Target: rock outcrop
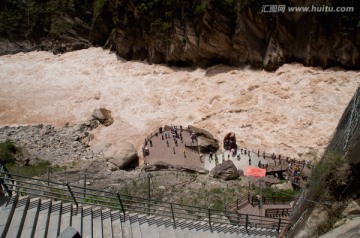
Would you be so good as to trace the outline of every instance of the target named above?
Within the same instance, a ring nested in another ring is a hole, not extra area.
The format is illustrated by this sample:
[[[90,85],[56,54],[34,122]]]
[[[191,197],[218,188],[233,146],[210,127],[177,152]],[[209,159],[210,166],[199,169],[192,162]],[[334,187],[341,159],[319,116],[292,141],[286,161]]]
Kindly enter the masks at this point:
[[[113,117],[111,115],[111,111],[105,108],[98,108],[100,109],[95,109],[92,115],[92,118],[99,121],[99,122],[105,126],[110,126],[114,121]]]
[[[7,140],[13,141],[16,146],[19,147],[22,152],[22,156],[17,157],[19,164],[27,163],[30,164],[36,163],[38,159],[47,160],[51,161],[53,165],[58,164],[64,164],[72,161],[93,159],[98,156],[88,149],[88,142],[92,140],[92,135],[90,131],[99,124],[95,121],[87,121],[87,122],[79,124],[73,126],[67,125],[61,128],[56,128],[50,125],[21,126],[11,127],[4,127],[0,128],[0,141],[3,142]]]
[[[237,169],[232,161],[228,160],[227,161],[223,161],[223,163],[216,165],[210,173],[215,178],[217,178],[225,180],[229,180],[238,178],[240,175]]]
[[[189,128],[191,128],[196,135],[197,137],[197,141],[198,145],[200,148],[200,152],[204,153],[215,152],[219,149],[219,144],[218,140],[214,138],[212,134],[207,131],[203,129],[198,128],[193,126],[189,126]]]
[[[124,169],[128,166],[133,163],[137,163],[138,161],[138,157],[137,152],[134,145],[130,143],[124,142],[122,143],[117,145],[116,147],[111,145],[108,145],[104,151],[103,149],[103,154],[104,160],[113,165],[115,165],[111,167],[111,170]]]
[[[173,170],[191,173],[206,174],[210,173],[209,172],[208,170],[194,166],[189,165],[187,166],[172,165],[162,161],[160,161],[150,165],[145,165],[143,168],[144,171],[149,172],[154,171],[169,170]]]

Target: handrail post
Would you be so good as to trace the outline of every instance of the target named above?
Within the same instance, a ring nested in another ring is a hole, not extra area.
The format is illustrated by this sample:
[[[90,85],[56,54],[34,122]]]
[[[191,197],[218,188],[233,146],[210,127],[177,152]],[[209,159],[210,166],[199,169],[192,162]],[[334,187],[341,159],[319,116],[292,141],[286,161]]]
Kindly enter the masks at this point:
[[[69,183],[66,183],[66,185],[69,191],[72,198],[73,198],[74,202],[76,205],[77,208],[78,206],[78,204],[74,195],[69,185]]]
[[[48,174],[47,179],[47,184],[49,187],[50,177],[50,166],[48,166],[47,169],[47,176]]]
[[[85,199],[86,196],[86,186],[87,180],[86,182],[87,178],[87,169],[85,169],[84,172],[84,182],[83,187],[84,187],[83,192],[84,194],[83,195]]]
[[[148,173],[147,179],[148,195],[148,199],[147,203],[148,207],[148,215],[150,215],[150,206],[151,192],[150,188],[151,184],[150,179],[151,175],[149,174]]]
[[[173,226],[175,230],[176,228],[176,224],[174,212],[173,208],[173,204],[171,203],[170,202],[170,207],[172,215],[173,222]]]
[[[278,229],[278,233],[280,233],[281,222],[281,218],[279,218],[278,227],[277,231]]]
[[[124,220],[122,221],[125,221],[125,209],[124,209],[122,201],[119,193],[117,193],[117,197],[119,201],[120,206],[123,214]]]
[[[248,214],[246,214],[245,228],[247,233],[248,234],[249,234],[248,229]]]
[[[211,211],[209,207],[208,209],[208,214],[209,222],[209,226],[212,233],[213,231],[211,223]]]

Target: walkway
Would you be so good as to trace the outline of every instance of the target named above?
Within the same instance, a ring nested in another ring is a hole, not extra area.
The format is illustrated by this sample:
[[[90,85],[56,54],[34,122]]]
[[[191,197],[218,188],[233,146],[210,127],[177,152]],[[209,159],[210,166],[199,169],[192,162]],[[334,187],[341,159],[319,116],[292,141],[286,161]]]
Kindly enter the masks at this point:
[[[200,155],[196,148],[196,142],[192,143],[190,132],[184,129],[182,132],[183,142],[177,137],[177,146],[175,143],[169,126],[165,126],[166,130],[161,134],[157,132],[152,133],[147,138],[147,146],[149,150],[150,154],[143,157],[146,164],[153,164],[160,161],[174,165],[196,167],[206,169],[210,171],[216,166],[215,159],[215,155],[213,155],[213,159],[211,161],[209,154]],[[298,167],[300,175],[305,165],[303,162],[297,161],[289,158],[276,156],[276,159],[273,159],[271,154],[266,153],[264,158],[264,152],[250,151],[247,149],[239,148],[236,156],[232,156],[230,151],[224,150],[219,150],[216,154],[219,164],[224,160],[231,160],[238,170],[245,171],[248,166],[257,167],[259,166],[259,162],[266,168],[267,166],[267,174],[272,174],[284,172],[287,172],[289,167],[289,163],[292,163],[292,168]],[[305,181],[299,175],[299,179],[291,179],[292,183],[297,183],[301,188],[305,185]],[[167,140],[165,137],[165,133],[171,136]],[[193,145],[194,150],[184,146],[188,146]],[[178,126],[178,131],[180,134],[180,127]],[[238,154],[240,158],[238,161]],[[169,145],[165,142],[168,141]]]

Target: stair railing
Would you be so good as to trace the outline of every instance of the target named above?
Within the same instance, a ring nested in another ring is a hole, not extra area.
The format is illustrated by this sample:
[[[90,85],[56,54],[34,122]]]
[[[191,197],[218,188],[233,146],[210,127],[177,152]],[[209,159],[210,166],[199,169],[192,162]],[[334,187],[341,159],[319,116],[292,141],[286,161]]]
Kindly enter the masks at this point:
[[[229,225],[236,227],[245,226],[246,228],[255,226],[258,227],[272,229],[279,229],[287,226],[291,223],[275,218],[237,213],[238,212],[220,210],[208,208],[186,205],[145,198],[137,197],[126,194],[122,194],[89,188],[86,189],[86,196],[84,196],[84,190],[82,186],[78,186],[50,181],[47,187],[48,181],[36,178],[31,178],[12,174],[14,183],[21,179],[22,183],[16,187],[12,187],[11,191],[35,197],[45,197],[56,200],[61,200],[67,202],[74,202],[78,207],[78,204],[83,204],[108,208],[114,210],[121,210],[123,219],[128,213],[142,214],[146,214],[171,218],[175,229],[179,223],[182,227],[183,223],[182,220],[188,221],[185,223],[193,224],[207,221],[209,227],[212,232],[215,228],[224,229],[226,228],[218,228]],[[9,174],[0,171],[0,179],[2,179]],[[4,181],[5,185],[8,182]],[[151,205],[149,210],[149,203]]]
[[[66,183],[66,185],[73,200],[76,205],[76,207],[78,207],[78,203],[75,197],[73,192],[72,191],[70,185],[69,187],[69,183]]]

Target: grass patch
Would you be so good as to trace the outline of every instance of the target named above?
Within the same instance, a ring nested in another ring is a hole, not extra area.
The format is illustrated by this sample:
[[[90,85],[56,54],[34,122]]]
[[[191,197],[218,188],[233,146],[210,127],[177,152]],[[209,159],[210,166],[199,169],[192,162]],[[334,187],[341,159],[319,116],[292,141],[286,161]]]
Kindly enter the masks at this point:
[[[27,166],[19,166],[18,164],[14,163],[8,163],[7,168],[11,174],[16,174],[27,177],[39,177],[47,173],[49,168],[50,168],[51,173],[59,171],[62,171],[66,170],[66,166],[59,166],[57,165],[52,167],[50,161],[42,160],[38,159],[38,160],[35,164]]]
[[[110,198],[102,197],[103,196],[89,195],[91,196],[87,196],[84,200],[86,202],[103,206],[116,206],[119,204],[113,204],[116,203],[116,200]]]

